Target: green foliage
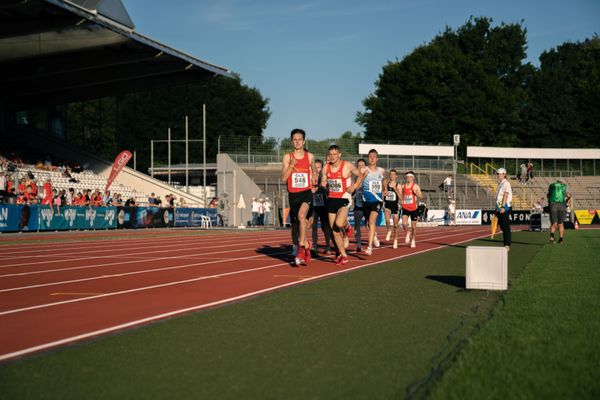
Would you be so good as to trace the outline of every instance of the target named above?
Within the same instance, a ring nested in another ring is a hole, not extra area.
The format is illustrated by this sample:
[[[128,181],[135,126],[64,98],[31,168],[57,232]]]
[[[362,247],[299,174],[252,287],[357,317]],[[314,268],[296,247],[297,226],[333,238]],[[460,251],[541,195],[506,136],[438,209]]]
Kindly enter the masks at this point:
[[[429,43],[419,47],[400,61],[390,62],[385,66],[376,83],[375,92],[363,100],[365,111],[357,113],[356,121],[366,128],[365,139],[369,141],[448,143],[455,132],[462,135],[461,145],[514,146],[600,146],[600,68],[600,47],[598,37],[577,44],[567,43],[541,55],[541,66],[539,70],[524,61],[526,54],[526,32],[521,23],[492,26],[489,18],[472,18],[455,31],[448,28]]]
[[[123,149],[136,150],[138,169],[143,170],[150,166],[150,140],[166,140],[168,136],[167,131],[171,127],[171,140],[181,140],[185,138],[185,116],[188,115],[189,139],[198,140],[203,138],[203,104],[206,104],[207,160],[214,160],[217,152],[217,136],[228,135],[244,138],[261,135],[269,119],[268,99],[263,98],[258,90],[244,85],[239,77],[233,79],[217,76],[212,79],[179,87],[169,87],[117,97],[77,103],[67,105],[67,139],[75,144],[110,159]],[[172,143],[171,160],[173,164],[185,162],[185,143]],[[202,162],[202,142],[191,142],[189,148],[189,159],[192,164]],[[154,158],[155,163],[167,162],[167,143],[155,143]]]

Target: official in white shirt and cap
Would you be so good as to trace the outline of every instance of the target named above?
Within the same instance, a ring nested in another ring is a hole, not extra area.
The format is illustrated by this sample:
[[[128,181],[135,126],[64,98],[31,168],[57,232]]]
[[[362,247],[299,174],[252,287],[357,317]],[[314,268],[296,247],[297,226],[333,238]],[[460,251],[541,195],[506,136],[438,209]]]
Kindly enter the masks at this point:
[[[506,178],[507,171],[503,168],[499,168],[496,173],[498,178],[498,184],[496,194],[496,215],[498,219],[498,223],[503,233],[504,246],[510,251],[511,239],[511,232],[509,216],[512,205],[512,189],[510,183]]]

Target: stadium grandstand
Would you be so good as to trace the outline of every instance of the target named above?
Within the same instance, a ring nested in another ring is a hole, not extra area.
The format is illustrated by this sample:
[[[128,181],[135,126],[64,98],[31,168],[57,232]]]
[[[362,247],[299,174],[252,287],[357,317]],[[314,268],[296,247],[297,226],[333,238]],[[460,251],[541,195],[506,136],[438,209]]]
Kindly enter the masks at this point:
[[[48,112],[47,129],[40,129],[18,120],[19,111],[41,108],[51,109],[62,104],[125,94],[147,89],[178,85],[211,79],[216,76],[233,77],[228,69],[204,61],[136,32],[135,26],[121,0],[39,0],[25,1],[7,0],[0,4],[0,102],[0,153],[3,157],[9,180],[18,181],[22,176],[31,175],[40,185],[49,177],[57,190],[104,190],[113,162],[86,152],[65,142],[62,116]],[[203,189],[192,191],[185,187],[170,185],[132,168],[125,168],[110,189],[126,199],[132,199],[138,204],[144,204],[152,192],[161,197],[173,195],[188,205],[204,207],[207,196],[212,194]],[[80,168],[67,168],[75,164]],[[8,196],[7,201],[15,201]]]

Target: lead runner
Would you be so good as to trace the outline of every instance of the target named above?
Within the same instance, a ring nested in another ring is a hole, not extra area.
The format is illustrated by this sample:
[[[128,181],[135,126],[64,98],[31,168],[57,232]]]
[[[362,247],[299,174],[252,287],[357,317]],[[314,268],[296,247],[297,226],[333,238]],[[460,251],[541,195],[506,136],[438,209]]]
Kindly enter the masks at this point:
[[[291,131],[290,137],[294,149],[292,153],[286,153],[283,157],[281,179],[282,182],[286,182],[289,194],[290,214],[290,218],[292,226],[292,240],[296,234],[298,238],[298,244],[297,253],[294,262],[296,267],[302,264],[310,264],[311,256],[310,250],[311,244],[307,239],[306,232],[308,225],[308,220],[312,214],[312,208],[313,194],[316,190],[317,181],[315,159],[312,153],[308,152],[304,147],[306,142],[305,137],[305,131],[301,129],[295,129]]]

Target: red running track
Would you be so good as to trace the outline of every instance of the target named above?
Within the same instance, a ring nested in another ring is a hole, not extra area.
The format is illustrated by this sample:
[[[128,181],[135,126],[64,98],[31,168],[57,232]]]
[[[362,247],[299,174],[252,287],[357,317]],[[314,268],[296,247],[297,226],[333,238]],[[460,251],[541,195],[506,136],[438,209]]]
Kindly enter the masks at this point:
[[[2,237],[0,242],[3,256],[0,268],[0,361],[8,360],[109,333],[141,325],[180,314],[212,307],[283,288],[475,239],[489,234],[489,226],[419,228],[416,249],[403,244],[394,250],[385,242],[368,257],[353,253],[354,243],[350,247],[350,262],[343,267],[335,266],[332,255],[315,258],[310,265],[294,268],[290,266],[290,231],[213,232],[203,235],[190,231],[155,231],[151,234],[133,233],[99,234],[92,241],[93,233],[25,236],[26,240],[11,244],[15,236]],[[60,237],[63,241],[55,243],[31,243],[34,237],[45,239]],[[363,229],[363,241],[367,234]]]

